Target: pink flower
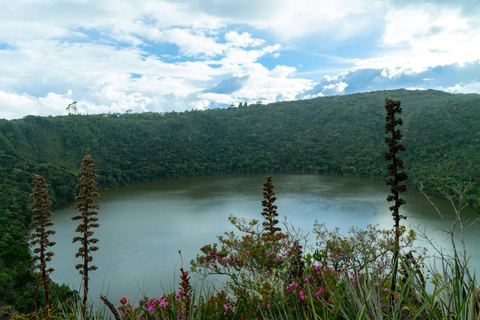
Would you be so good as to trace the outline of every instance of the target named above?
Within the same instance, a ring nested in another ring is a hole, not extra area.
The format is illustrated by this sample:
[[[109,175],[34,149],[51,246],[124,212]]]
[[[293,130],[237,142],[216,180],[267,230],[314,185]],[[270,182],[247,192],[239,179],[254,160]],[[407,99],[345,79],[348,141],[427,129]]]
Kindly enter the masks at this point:
[[[303,291],[301,291],[299,292],[300,300],[303,301],[304,299],[308,299],[308,296],[304,295]]]
[[[225,307],[225,310],[224,315],[227,315],[228,311],[230,310],[231,304],[230,302],[227,302],[224,307]]]

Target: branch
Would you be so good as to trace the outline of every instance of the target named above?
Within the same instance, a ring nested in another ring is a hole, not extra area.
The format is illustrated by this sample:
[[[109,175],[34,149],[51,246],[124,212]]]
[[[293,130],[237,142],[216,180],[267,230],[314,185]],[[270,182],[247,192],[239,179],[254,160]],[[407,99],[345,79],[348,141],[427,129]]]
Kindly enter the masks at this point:
[[[116,320],[121,320],[121,318],[118,312],[113,304],[102,294],[100,294],[100,297],[101,299],[110,310],[113,314]]]

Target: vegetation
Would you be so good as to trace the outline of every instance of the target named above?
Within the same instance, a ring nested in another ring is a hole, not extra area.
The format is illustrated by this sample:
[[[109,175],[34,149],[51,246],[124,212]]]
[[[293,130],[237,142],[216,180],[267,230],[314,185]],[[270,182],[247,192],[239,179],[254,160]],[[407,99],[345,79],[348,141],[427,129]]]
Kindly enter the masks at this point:
[[[50,282],[49,275],[55,270],[52,268],[47,268],[46,262],[50,261],[54,253],[50,251],[46,251],[48,247],[53,247],[55,243],[48,240],[49,235],[55,234],[55,230],[47,230],[45,229],[54,225],[50,218],[53,214],[49,209],[51,205],[46,187],[49,187],[45,182],[44,178],[36,174],[32,174],[35,186],[31,195],[33,199],[33,203],[31,207],[33,213],[32,222],[29,227],[31,228],[35,228],[35,232],[30,237],[31,241],[30,244],[35,245],[39,244],[41,246],[33,250],[33,254],[40,254],[33,257],[33,261],[38,261],[36,268],[42,272],[36,276],[42,278],[45,298],[45,319],[48,320],[50,318],[49,311],[49,300],[48,283]]]
[[[99,227],[98,221],[98,217],[92,217],[99,213],[95,210],[100,208],[94,202],[93,197],[100,196],[96,189],[96,183],[94,179],[98,176],[91,171],[95,166],[93,159],[91,155],[86,155],[83,159],[79,175],[81,178],[81,183],[76,186],[81,189],[79,194],[75,199],[83,201],[76,204],[75,208],[82,213],[72,218],[73,221],[81,220],[75,231],[81,233],[81,236],[74,237],[73,242],[80,242],[81,246],[75,256],[83,258],[83,263],[77,264],[75,267],[83,277],[83,286],[82,317],[85,318],[88,292],[88,273],[97,269],[95,265],[88,265],[93,259],[90,253],[98,250],[98,246],[93,246],[90,244],[96,244],[99,240],[95,238],[91,238],[94,232],[89,229]]]
[[[385,107],[387,112],[385,131],[386,134],[391,133],[391,137],[386,137],[385,141],[390,151],[384,154],[384,160],[393,162],[387,165],[388,178],[386,181],[387,185],[390,185],[392,194],[387,197],[387,202],[393,202],[393,204],[390,208],[394,220],[395,240],[392,279],[391,284],[391,292],[395,292],[397,272],[398,270],[399,245],[400,235],[400,219],[405,217],[399,213],[399,208],[407,202],[404,199],[400,198],[399,194],[407,191],[407,185],[400,184],[409,178],[406,172],[399,172],[398,168],[404,169],[404,164],[402,160],[397,157],[397,151],[406,151],[406,147],[399,143],[402,138],[401,130],[396,127],[403,124],[402,118],[395,118],[395,114],[402,114],[401,101],[394,101],[390,99],[386,99],[386,103]]]
[[[411,187],[419,187],[421,182],[428,193],[447,193],[452,182],[479,181],[480,152],[476,146],[480,138],[480,115],[477,111],[480,100],[479,95],[453,95],[441,92],[396,90],[345,96],[216,110],[160,114],[116,114],[81,116],[73,114],[62,117],[28,117],[12,121],[0,120],[0,295],[0,304],[12,305],[21,312],[35,310],[34,270],[28,249],[27,228],[31,219],[28,176],[34,171],[53,183],[48,195],[56,207],[75,198],[75,160],[86,154],[94,154],[99,166],[97,181],[91,171],[93,159],[84,157],[84,176],[90,177],[79,185],[83,189],[82,219],[88,216],[86,225],[78,230],[84,234],[79,255],[88,260],[83,262],[84,290],[88,289],[89,251],[96,247],[84,247],[93,233],[89,228],[97,225],[91,209],[95,209],[92,198],[98,182],[99,190],[155,180],[213,174],[296,172],[347,174],[371,177],[385,177],[381,155],[384,151],[381,142],[383,112],[380,107],[386,95],[402,101],[404,112],[404,137],[401,143],[410,150],[404,157]],[[230,217],[231,222],[244,236],[228,233],[219,237],[219,244],[207,245],[192,263],[192,271],[203,275],[222,274],[229,278],[224,290],[199,293],[191,290],[187,272],[182,270],[182,292],[142,301],[135,311],[126,298],[122,299],[120,309],[123,317],[184,317],[223,318],[350,318],[441,318],[455,312],[477,316],[478,309],[475,278],[464,280],[465,263],[456,254],[443,271],[443,278],[435,278],[435,292],[427,293],[417,272],[422,255],[420,250],[412,261],[401,249],[410,245],[416,236],[399,226],[394,230],[352,230],[354,237],[343,237],[317,224],[318,243],[316,249],[305,255],[303,238],[287,224],[279,231],[272,182],[267,179],[265,186],[263,223]],[[480,208],[480,188],[471,188],[462,194],[463,203]],[[399,252],[401,279],[393,279],[392,274],[395,251]],[[402,175],[391,168],[392,187],[405,188],[395,184]],[[85,317],[85,291],[80,316]],[[400,139],[393,128],[392,141]],[[364,119],[352,126],[355,117]],[[398,159],[390,148],[391,159]],[[68,310],[75,312],[77,303]],[[394,166],[402,168],[398,161]],[[386,303],[390,297],[394,303]]]
[[[274,187],[272,183],[272,176],[268,176],[264,184],[264,188],[263,196],[265,200],[262,201],[262,205],[264,208],[262,214],[265,220],[263,223],[263,225],[270,235],[274,235],[277,231],[281,231],[281,228],[275,226],[280,222],[275,218],[279,216],[276,210],[277,206],[273,204],[276,199],[274,191],[273,192]]]

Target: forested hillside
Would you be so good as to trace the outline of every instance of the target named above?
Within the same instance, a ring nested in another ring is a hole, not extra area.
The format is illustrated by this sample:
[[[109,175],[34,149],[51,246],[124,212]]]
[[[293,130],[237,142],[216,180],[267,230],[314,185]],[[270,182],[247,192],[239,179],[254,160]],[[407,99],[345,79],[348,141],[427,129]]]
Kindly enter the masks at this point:
[[[25,233],[31,218],[29,195],[32,189],[31,173],[43,175],[51,187],[50,194],[54,207],[75,199],[78,169],[84,155],[92,154],[97,166],[98,186],[103,189],[157,180],[204,175],[289,172],[344,174],[372,177],[386,177],[386,169],[382,154],[388,149],[384,142],[385,111],[384,106],[386,97],[402,102],[404,123],[402,130],[406,152],[402,155],[411,186],[416,187],[421,181],[428,192],[435,193],[453,180],[478,182],[480,178],[480,95],[455,95],[432,90],[424,91],[394,90],[262,105],[250,105],[246,107],[178,113],[155,114],[151,113],[131,114],[75,115],[52,117],[28,116],[19,120],[0,120],[0,297],[9,290],[17,291],[31,281],[31,275],[22,273],[27,266],[28,254]],[[480,207],[480,188],[477,183],[468,200],[476,209]]]

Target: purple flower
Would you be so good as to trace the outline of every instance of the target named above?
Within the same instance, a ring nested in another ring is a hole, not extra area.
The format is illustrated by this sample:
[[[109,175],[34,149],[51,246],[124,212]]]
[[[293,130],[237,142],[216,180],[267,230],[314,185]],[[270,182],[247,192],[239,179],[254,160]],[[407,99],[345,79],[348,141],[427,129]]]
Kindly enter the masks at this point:
[[[225,310],[224,315],[227,315],[228,311],[230,310],[231,304],[230,302],[227,302],[224,307],[225,307]]]
[[[304,299],[308,299],[308,296],[304,295],[303,291],[301,291],[299,292],[300,300],[303,301]]]

